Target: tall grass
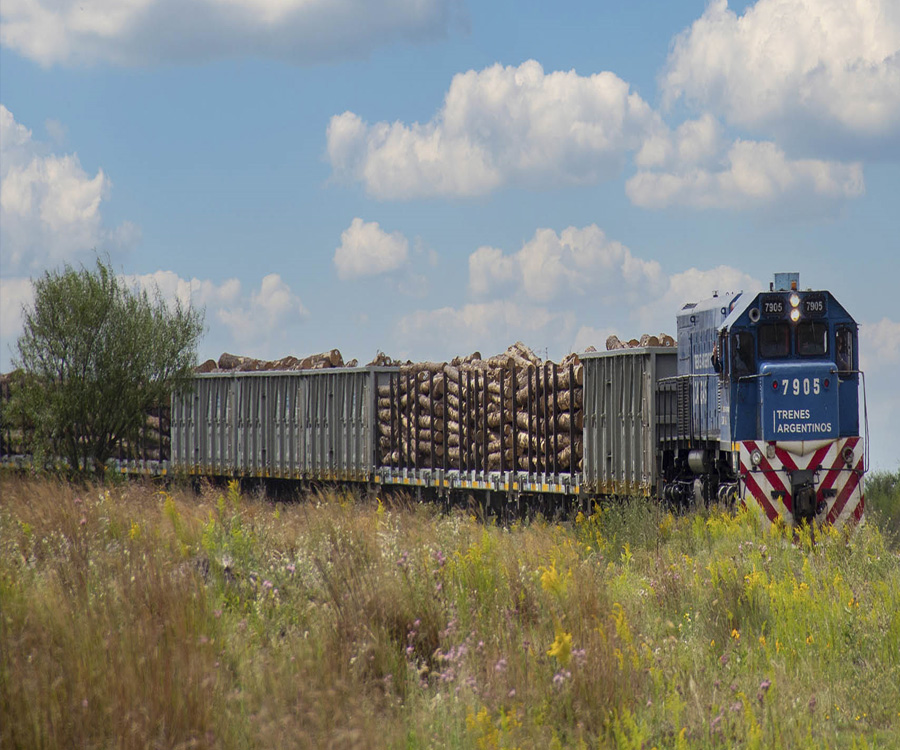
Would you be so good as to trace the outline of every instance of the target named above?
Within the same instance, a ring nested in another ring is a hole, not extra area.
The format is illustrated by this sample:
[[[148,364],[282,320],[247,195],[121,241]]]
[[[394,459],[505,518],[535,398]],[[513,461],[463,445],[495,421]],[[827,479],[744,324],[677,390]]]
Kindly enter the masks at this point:
[[[897,747],[900,742],[900,562],[876,522],[849,533],[766,530],[754,515],[710,511],[676,518],[642,502],[608,505],[559,525],[537,520],[501,527],[458,512],[442,516],[435,507],[362,501],[336,493],[282,506],[242,495],[237,486],[195,494],[130,485],[109,490],[3,478],[0,512],[0,743],[4,747],[401,747],[405,748],[574,747],[661,748],[694,747]]]

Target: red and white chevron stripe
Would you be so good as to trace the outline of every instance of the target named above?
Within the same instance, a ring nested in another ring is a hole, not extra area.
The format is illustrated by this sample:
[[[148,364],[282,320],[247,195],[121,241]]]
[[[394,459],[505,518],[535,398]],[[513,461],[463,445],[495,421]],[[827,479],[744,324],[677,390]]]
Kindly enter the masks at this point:
[[[864,472],[864,442],[860,437],[837,438],[802,453],[788,450],[775,443],[760,441],[744,441],[739,443],[740,481],[740,495],[744,504],[755,500],[771,523],[780,519],[786,523],[794,523],[790,473],[797,470],[813,470],[818,507],[824,508],[816,517],[816,521],[842,526],[849,522],[856,523],[861,520],[864,510],[863,476]],[[751,456],[755,449],[763,456],[758,466],[753,466]],[[845,447],[852,448],[853,454],[849,466],[843,455]]]

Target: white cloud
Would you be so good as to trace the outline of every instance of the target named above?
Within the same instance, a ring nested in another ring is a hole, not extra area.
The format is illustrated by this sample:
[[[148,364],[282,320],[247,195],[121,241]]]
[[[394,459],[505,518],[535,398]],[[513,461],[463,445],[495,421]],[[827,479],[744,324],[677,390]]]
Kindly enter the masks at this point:
[[[626,182],[626,193],[634,204],[649,208],[660,208],[676,205],[702,209],[712,208],[745,209],[774,205],[784,208],[787,204],[803,210],[825,210],[842,201],[862,195],[865,189],[861,164],[807,159],[790,160],[774,143],[737,140],[730,148],[720,168],[710,169],[694,165],[689,159],[697,158],[708,161],[709,155],[701,141],[697,152],[673,158],[663,147],[656,147],[643,161],[674,164],[673,171],[640,171]]]
[[[714,166],[721,156],[723,149],[722,129],[717,119],[708,113],[695,120],[685,121],[672,133],[664,129],[658,129],[650,133],[635,156],[635,163],[642,168],[660,168],[673,169],[686,167]]]
[[[879,321],[870,323],[863,321],[860,325],[859,343],[861,368],[865,374],[865,391],[868,413],[871,450],[876,462],[872,468],[878,470],[897,471],[900,467],[900,395],[897,388],[897,369],[900,364],[900,322],[885,317]]]
[[[163,299],[179,300],[182,304],[205,308],[209,335],[204,343],[205,347],[219,347],[251,356],[283,356],[290,343],[287,332],[310,315],[300,299],[276,273],[263,276],[258,288],[245,293],[241,281],[234,278],[219,282],[194,278],[185,279],[170,271],[161,270],[151,274],[123,276],[124,280],[131,285],[150,291],[158,289]]]
[[[344,279],[379,274],[398,269],[407,263],[409,246],[407,239],[399,232],[385,233],[377,222],[365,222],[359,217],[353,219],[350,226],[341,234],[341,244],[335,251],[333,259],[339,278]]]
[[[380,122],[370,126],[351,111],[332,117],[327,134],[328,154],[336,176],[362,182],[370,195],[390,200],[436,195],[469,196],[485,194],[503,185],[522,185],[533,188],[564,184],[590,184],[619,174],[627,151],[639,148],[649,134],[663,127],[657,115],[639,95],[630,92],[628,83],[609,72],[580,77],[575,71],[544,73],[541,65],[532,59],[516,67],[495,65],[478,72],[473,70],[454,76],[440,112],[428,123]]]
[[[861,366],[863,370],[885,368],[894,368],[900,364],[900,322],[893,321],[885,317],[875,323],[863,323],[860,327],[860,348]]]
[[[708,299],[717,294],[725,300],[734,293],[755,294],[763,289],[763,282],[732,266],[721,265],[711,269],[699,269],[694,267],[670,276],[666,281],[664,291],[656,297],[648,297],[648,301],[634,309],[633,317],[647,328],[659,327],[675,337],[675,316],[685,303]]]
[[[402,317],[397,326],[398,340],[411,351],[422,352],[422,356],[443,359],[477,350],[487,356],[503,351],[516,340],[522,340],[536,351],[570,338],[574,324],[574,316],[569,312],[554,312],[544,307],[507,300],[466,304],[459,308],[446,307],[433,310],[420,310]]]
[[[602,350],[610,333],[624,339],[639,338],[642,333],[675,333],[675,315],[685,302],[705,300],[717,292],[725,300],[728,292],[754,293],[762,288],[762,283],[736,268],[724,265],[709,269],[692,268],[668,277],[659,263],[641,258],[624,245],[607,237],[597,226],[569,227],[559,232],[542,228],[516,252],[506,253],[500,248],[480,247],[469,258],[469,300],[460,306],[418,311],[401,319],[396,330],[396,340],[418,356],[446,357],[478,348],[482,353],[500,351],[518,339],[556,359],[571,351],[580,351],[591,345]]]
[[[150,274],[136,275],[126,275],[121,278],[131,286],[136,286],[151,293],[157,289],[163,299],[180,301],[183,306],[204,307],[216,309],[237,303],[241,293],[241,282],[236,279],[229,279],[219,284],[209,280],[201,280],[196,278],[186,279],[171,271],[160,270]]]
[[[483,247],[475,251],[469,258],[470,291],[476,296],[495,295],[503,289],[511,289],[525,298],[547,303],[562,297],[583,296],[590,293],[602,294],[608,299],[633,301],[658,291],[663,281],[661,267],[656,261],[646,261],[636,257],[621,243],[608,239],[603,231],[594,224],[583,228],[568,227],[558,234],[552,229],[538,229],[533,237],[516,253],[507,256],[497,248]]]
[[[900,4],[893,0],[759,0],[739,16],[728,8],[726,0],[712,0],[701,17],[675,40],[661,83],[666,99],[670,102],[681,97],[724,116],[732,124],[788,132],[797,143],[836,134],[857,147],[868,139],[900,137]]]
[[[252,292],[248,298],[231,307],[222,307],[215,311],[215,316],[228,327],[237,342],[241,344],[259,346],[261,338],[264,343],[271,339],[279,338],[283,328],[308,317],[309,313],[298,296],[294,294],[278,274],[269,274],[263,278],[258,291]]]
[[[136,244],[140,231],[128,221],[113,230],[104,226],[100,209],[101,203],[108,195],[111,183],[101,168],[93,177],[84,171],[76,154],[56,155],[47,153],[44,146],[33,141],[31,131],[16,121],[9,110],[0,103],[0,241],[3,247],[2,264],[4,273],[39,270],[47,266],[86,258],[96,250],[117,250]]]
[[[33,300],[33,289],[31,280],[27,278],[0,278],[0,355],[1,371],[8,369],[11,356],[17,340],[22,331],[23,320],[22,315],[23,306],[30,305]]]
[[[109,63],[127,65],[166,64],[245,56],[284,59],[300,63],[313,63],[338,59],[365,57],[371,50],[398,40],[417,41],[443,36],[460,18],[462,11],[458,0],[233,0],[5,0],[0,11],[0,39],[3,45],[43,65]]]

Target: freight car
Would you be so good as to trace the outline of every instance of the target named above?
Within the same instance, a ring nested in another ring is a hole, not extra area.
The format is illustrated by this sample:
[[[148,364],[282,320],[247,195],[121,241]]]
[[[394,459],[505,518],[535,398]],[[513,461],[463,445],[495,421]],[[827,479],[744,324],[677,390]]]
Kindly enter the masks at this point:
[[[283,372],[210,373],[197,375],[190,390],[172,397],[172,468],[187,474],[402,487],[443,497],[478,495],[495,505],[545,507],[576,501],[586,506],[599,495],[636,495],[661,498],[678,505],[713,501],[755,503],[771,521],[841,523],[862,517],[866,443],[859,435],[858,325],[828,291],[800,291],[798,274],[778,274],[769,291],[758,295],[728,294],[684,306],[677,316],[678,347],[648,346],[582,353],[558,366],[513,354],[499,360]]]

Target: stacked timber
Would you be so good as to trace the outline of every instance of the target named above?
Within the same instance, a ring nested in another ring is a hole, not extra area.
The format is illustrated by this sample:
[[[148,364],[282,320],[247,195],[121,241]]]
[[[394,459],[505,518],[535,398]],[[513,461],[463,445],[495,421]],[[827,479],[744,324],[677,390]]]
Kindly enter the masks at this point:
[[[631,339],[627,341],[622,341],[615,335],[611,335],[607,338],[606,345],[607,350],[610,351],[631,348],[656,347],[660,346],[667,347],[675,347],[675,341],[673,337],[661,332],[658,336],[647,334],[642,335],[640,339]]]
[[[407,363],[389,377],[389,382],[379,386],[377,403],[380,457],[383,465],[401,468],[434,468],[481,471],[521,470],[536,473],[570,472],[581,469],[583,414],[583,367],[577,355],[571,354],[560,363],[544,362],[520,341],[501,354],[484,360],[479,353],[447,362]]]
[[[255,358],[224,353],[220,356],[218,361],[210,359],[195,368],[196,373],[219,372],[287,371],[330,369],[342,367],[355,367],[358,363],[356,359],[345,362],[339,350],[333,349],[329,351],[307,356],[301,359],[290,355],[277,360],[263,360]]]

